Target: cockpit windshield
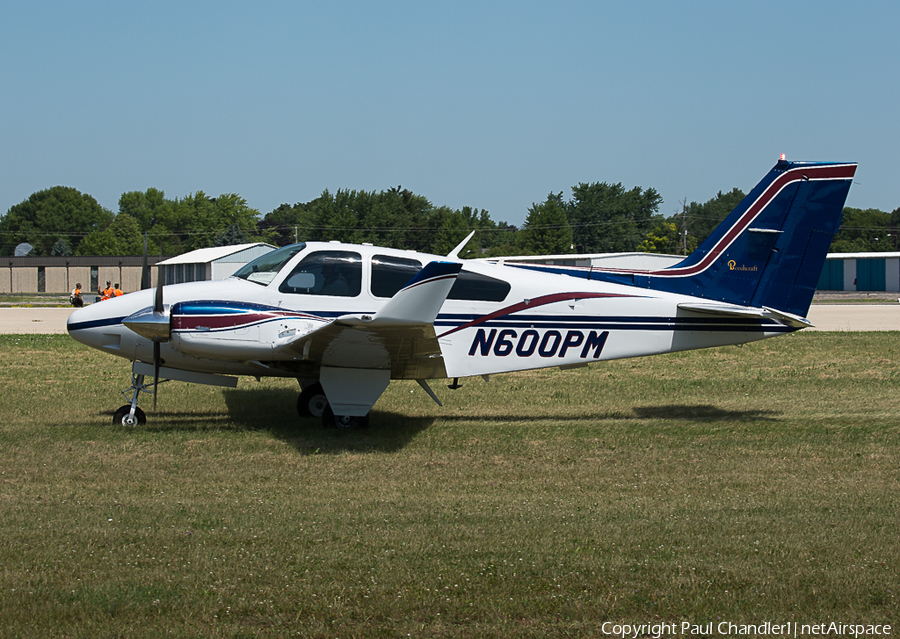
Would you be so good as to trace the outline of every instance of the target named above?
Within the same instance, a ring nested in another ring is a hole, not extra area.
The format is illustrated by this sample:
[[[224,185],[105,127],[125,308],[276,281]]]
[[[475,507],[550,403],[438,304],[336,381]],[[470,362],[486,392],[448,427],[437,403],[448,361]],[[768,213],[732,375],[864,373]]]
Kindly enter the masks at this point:
[[[264,286],[268,285],[287,262],[298,253],[306,248],[305,242],[286,246],[266,254],[249,263],[234,273],[234,276]]]

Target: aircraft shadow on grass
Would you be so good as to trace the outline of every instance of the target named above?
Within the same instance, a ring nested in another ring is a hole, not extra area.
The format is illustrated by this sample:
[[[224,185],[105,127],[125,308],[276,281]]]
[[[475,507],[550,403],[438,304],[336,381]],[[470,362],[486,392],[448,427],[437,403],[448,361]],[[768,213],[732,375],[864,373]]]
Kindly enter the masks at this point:
[[[435,420],[431,417],[414,417],[386,411],[373,411],[372,428],[346,431],[324,428],[319,417],[300,418],[295,409],[298,394],[292,389],[244,389],[222,391],[225,407],[224,411],[159,411],[152,423],[138,427],[151,432],[174,431],[186,432],[215,430],[232,432],[267,431],[304,454],[335,454],[347,452],[392,452],[404,448],[416,435],[429,427]]]
[[[319,418],[300,418],[295,411],[296,393],[293,389],[245,389],[223,391],[225,411],[160,411],[154,423],[140,427],[151,431],[264,431],[289,444],[302,454],[337,454],[349,452],[393,452],[403,449],[418,435],[439,420],[449,422],[530,423],[543,420],[561,422],[595,422],[631,420],[692,421],[707,423],[714,422],[729,422],[778,421],[782,412],[758,409],[742,410],[729,410],[710,405],[663,405],[634,407],[630,413],[626,411],[587,412],[574,415],[508,415],[496,414],[413,417],[400,413],[374,410],[371,428],[346,431],[324,428]]]
[[[709,405],[664,405],[636,407],[630,413],[626,411],[605,411],[585,412],[574,415],[529,415],[525,414],[511,415],[492,414],[475,416],[471,415],[453,415],[439,417],[444,421],[468,422],[477,421],[497,423],[528,423],[538,421],[577,422],[635,420],[658,420],[716,422],[778,421],[781,412],[768,410],[728,410]]]
[[[642,419],[677,420],[689,420],[705,422],[739,422],[762,421],[777,421],[782,414],[780,411],[752,409],[748,410],[728,410],[709,405],[667,405],[663,406],[647,406],[634,408],[634,413],[637,418]]]

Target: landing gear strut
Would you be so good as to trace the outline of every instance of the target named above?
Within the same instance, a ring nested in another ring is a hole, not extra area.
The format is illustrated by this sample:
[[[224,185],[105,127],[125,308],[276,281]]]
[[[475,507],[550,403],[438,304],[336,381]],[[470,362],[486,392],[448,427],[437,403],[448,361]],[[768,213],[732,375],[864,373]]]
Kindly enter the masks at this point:
[[[145,413],[137,405],[139,393],[143,391],[144,393],[155,394],[156,384],[152,385],[153,390],[149,390],[152,386],[144,384],[145,375],[132,373],[132,386],[124,391],[122,391],[123,396],[129,403],[120,407],[115,413],[113,417],[113,424],[117,425],[128,426],[144,425],[146,421]]]

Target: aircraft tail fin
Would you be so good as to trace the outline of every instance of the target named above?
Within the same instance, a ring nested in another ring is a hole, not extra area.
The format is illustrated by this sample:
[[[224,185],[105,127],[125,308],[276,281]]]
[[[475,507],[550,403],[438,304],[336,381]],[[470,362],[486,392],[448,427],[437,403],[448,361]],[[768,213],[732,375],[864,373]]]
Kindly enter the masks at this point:
[[[681,262],[664,269],[633,274],[635,285],[749,307],[774,309],[790,316],[806,317],[833,236],[839,226],[844,205],[857,165],[853,163],[825,163],[789,162],[781,159],[769,173],[695,251]]]

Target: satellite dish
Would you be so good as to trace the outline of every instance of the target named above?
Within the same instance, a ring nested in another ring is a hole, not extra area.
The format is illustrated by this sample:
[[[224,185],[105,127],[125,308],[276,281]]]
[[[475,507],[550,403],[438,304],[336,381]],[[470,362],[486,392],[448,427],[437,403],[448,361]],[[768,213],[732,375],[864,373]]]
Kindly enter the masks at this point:
[[[14,252],[14,256],[19,257],[23,257],[29,255],[32,251],[34,247],[30,243],[24,242],[16,246]]]

